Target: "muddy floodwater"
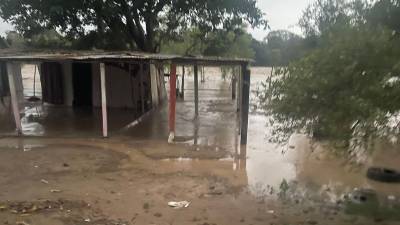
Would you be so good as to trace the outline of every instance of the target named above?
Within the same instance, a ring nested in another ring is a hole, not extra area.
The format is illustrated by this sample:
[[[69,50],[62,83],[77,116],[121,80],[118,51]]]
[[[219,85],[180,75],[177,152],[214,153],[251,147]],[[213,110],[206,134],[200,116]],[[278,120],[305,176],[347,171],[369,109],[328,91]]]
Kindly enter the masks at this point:
[[[373,152],[359,152],[350,160],[345,152],[335,152],[325,143],[316,143],[301,134],[292,135],[288,143],[279,145],[269,142],[271,131],[267,125],[268,118],[253,107],[249,116],[248,146],[239,146],[237,103],[231,99],[231,83],[222,79],[218,68],[206,68],[205,82],[199,84],[199,118],[194,118],[193,76],[185,77],[185,99],[177,102],[176,142],[168,145],[168,128],[167,105],[151,112],[138,123],[132,123],[137,116],[128,110],[110,110],[110,139],[101,138],[101,115],[98,109],[70,109],[63,107],[54,107],[31,102],[26,104],[22,118],[25,137],[19,138],[13,136],[12,120],[0,126],[2,133],[0,140],[0,224],[47,225],[181,224],[211,225],[236,224],[254,225],[259,224],[283,225],[290,224],[360,224],[400,224],[400,185],[376,182],[366,178],[366,169],[371,166],[381,166],[400,170],[400,148],[389,144],[377,144]],[[254,92],[269,75],[269,68],[253,68],[251,80],[251,104],[258,105]],[[33,66],[25,66],[23,70],[25,95],[28,99],[33,95]],[[174,208],[167,204],[171,202],[187,201],[191,203],[186,207]],[[40,97],[40,83],[36,82],[35,94]]]

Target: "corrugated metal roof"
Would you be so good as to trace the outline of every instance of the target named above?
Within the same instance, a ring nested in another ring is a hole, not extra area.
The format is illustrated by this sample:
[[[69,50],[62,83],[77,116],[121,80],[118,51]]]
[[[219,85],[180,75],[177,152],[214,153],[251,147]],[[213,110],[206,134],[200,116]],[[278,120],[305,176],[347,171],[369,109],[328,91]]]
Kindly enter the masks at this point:
[[[196,63],[201,64],[239,64],[248,63],[252,61],[251,59],[237,58],[208,57],[202,56],[183,56],[175,55],[157,54],[140,52],[126,51],[82,51],[38,50],[22,50],[4,49],[0,51],[0,61],[33,61],[37,62],[44,61],[170,61],[181,64],[192,64]]]

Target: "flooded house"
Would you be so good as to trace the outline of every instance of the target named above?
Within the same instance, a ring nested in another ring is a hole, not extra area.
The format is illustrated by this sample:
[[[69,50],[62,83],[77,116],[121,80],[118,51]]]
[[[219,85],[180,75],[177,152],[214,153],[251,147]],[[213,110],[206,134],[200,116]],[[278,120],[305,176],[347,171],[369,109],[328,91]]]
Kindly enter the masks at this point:
[[[169,141],[173,142],[175,135],[175,126],[176,102],[179,97],[179,89],[184,88],[184,66],[193,68],[195,103],[195,118],[198,114],[199,101],[198,92],[198,75],[199,67],[210,66],[231,66],[240,69],[240,73],[232,77],[232,101],[236,101],[237,111],[240,115],[240,127],[241,143],[246,145],[248,120],[250,72],[249,67],[250,59],[231,59],[215,57],[190,57],[171,55],[152,54],[137,52],[112,52],[92,51],[88,52],[80,51],[63,52],[37,51],[30,52],[3,50],[0,56],[0,95],[2,104],[0,104],[0,114],[4,121],[12,115],[18,135],[29,135],[24,126],[26,118],[21,118],[29,110],[35,110],[34,106],[39,104],[47,110],[38,113],[41,120],[36,122],[41,124],[43,128],[59,125],[57,129],[61,132],[72,132],[89,127],[96,132],[101,132],[103,137],[109,137],[110,120],[118,121],[122,127],[137,124],[148,114],[161,107],[168,107]],[[34,77],[39,77],[39,81],[35,78],[32,85],[34,90],[33,96],[25,96],[21,69],[26,64],[34,65]],[[178,74],[177,66],[183,68],[182,74]],[[41,92],[40,98],[36,98],[36,92]],[[177,75],[181,78],[177,88]]]

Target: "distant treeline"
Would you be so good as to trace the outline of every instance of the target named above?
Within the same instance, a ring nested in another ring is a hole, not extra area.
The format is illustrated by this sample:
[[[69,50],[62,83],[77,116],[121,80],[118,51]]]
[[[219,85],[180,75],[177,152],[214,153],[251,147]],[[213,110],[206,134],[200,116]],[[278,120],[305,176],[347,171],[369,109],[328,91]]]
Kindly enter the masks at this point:
[[[168,53],[188,55],[197,55],[195,54],[206,55],[252,58],[255,66],[283,66],[294,60],[301,58],[307,50],[312,47],[305,39],[300,36],[285,30],[278,30],[269,32],[267,36],[261,41],[255,39],[243,29],[233,32],[227,32],[213,33],[205,37],[199,36],[195,28],[186,31],[182,38],[178,40],[173,40],[168,42],[164,42],[161,49],[162,53]]]

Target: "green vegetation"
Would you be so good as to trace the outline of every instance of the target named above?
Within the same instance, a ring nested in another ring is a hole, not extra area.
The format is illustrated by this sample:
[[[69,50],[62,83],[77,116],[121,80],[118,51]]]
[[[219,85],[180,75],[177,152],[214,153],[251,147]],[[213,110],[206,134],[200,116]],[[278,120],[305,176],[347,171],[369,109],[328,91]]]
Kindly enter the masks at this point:
[[[8,43],[7,43],[6,39],[1,36],[0,37],[0,49],[3,49],[8,47]]]
[[[180,36],[182,31],[195,26],[204,37],[210,32],[221,31],[230,31],[239,28],[245,23],[253,27],[266,26],[267,23],[261,10],[257,8],[255,0],[222,0],[218,1],[210,0],[110,0],[104,1],[90,0],[86,1],[78,0],[22,0],[18,1],[12,0],[1,0],[0,5],[0,16],[6,21],[12,23],[20,34],[29,39],[48,30],[58,30],[69,41],[77,47],[89,49],[93,47],[103,49],[123,49],[138,50],[157,53],[163,40],[173,39]]]
[[[244,29],[239,29],[235,31],[218,31],[210,33],[204,37],[197,29],[191,29],[184,32],[180,40],[173,40],[165,41],[161,48],[161,52],[170,54],[193,55],[204,55],[209,56],[234,57],[253,58],[255,53],[251,47],[252,40],[252,36],[244,31]]]
[[[27,48],[74,49],[132,50],[187,55],[208,55],[253,58],[257,66],[285,65],[304,54],[304,39],[299,36],[284,30],[273,31],[262,41],[255,40],[246,30],[247,26],[268,28],[267,23],[262,12],[256,6],[256,0],[224,0],[220,1],[206,0],[182,0],[174,1],[158,0],[154,1],[146,0],[135,1],[131,0],[89,1],[73,0],[67,1],[39,0],[5,0],[0,2],[0,17],[14,26],[16,30],[7,35],[8,44],[3,42],[2,47]]]
[[[388,0],[381,0],[371,5],[365,1],[357,0],[353,1],[319,0],[306,10],[300,22],[305,34],[306,52],[304,56],[292,62],[286,67],[277,70],[273,79],[272,86],[261,95],[262,105],[266,112],[274,118],[271,122],[274,129],[275,138],[279,141],[284,141],[294,132],[305,132],[316,138],[340,142],[349,145],[352,140],[361,140],[363,144],[376,137],[398,136],[399,130],[399,123],[395,119],[400,109],[400,42],[399,35],[400,21],[399,17],[400,1]]]

